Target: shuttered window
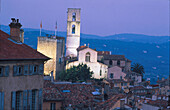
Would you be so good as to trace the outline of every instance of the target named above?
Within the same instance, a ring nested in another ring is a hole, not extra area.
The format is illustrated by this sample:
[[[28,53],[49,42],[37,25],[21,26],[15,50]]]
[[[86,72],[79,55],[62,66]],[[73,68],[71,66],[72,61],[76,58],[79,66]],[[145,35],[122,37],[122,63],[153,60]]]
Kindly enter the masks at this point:
[[[38,95],[38,110],[42,110],[42,101],[43,103],[42,92],[43,92],[42,89],[40,89]]]
[[[43,74],[44,72],[44,64],[40,64],[39,67],[39,74]]]
[[[56,103],[51,103],[50,110],[56,110]]]
[[[15,66],[17,65],[13,66],[13,76],[17,76],[17,66]]]
[[[28,75],[28,65],[24,65],[24,75]]]
[[[24,90],[23,93],[23,110],[27,110],[27,105],[28,101],[27,103],[28,99],[28,94],[27,90]]]
[[[9,66],[5,66],[5,75],[6,77],[9,76]]]
[[[16,104],[16,92],[12,92],[12,108],[10,109],[15,110]]]
[[[29,95],[28,106],[28,110],[32,110],[32,90],[29,90]]]
[[[32,93],[32,110],[36,110],[37,101],[36,100],[37,96],[36,98],[36,90],[33,90]]]
[[[22,99],[22,92],[18,91],[16,93],[16,110],[21,110],[22,108],[21,109]]]
[[[4,110],[4,92],[0,92],[0,110]]]
[[[31,76],[33,73],[33,65],[29,65],[29,72]]]

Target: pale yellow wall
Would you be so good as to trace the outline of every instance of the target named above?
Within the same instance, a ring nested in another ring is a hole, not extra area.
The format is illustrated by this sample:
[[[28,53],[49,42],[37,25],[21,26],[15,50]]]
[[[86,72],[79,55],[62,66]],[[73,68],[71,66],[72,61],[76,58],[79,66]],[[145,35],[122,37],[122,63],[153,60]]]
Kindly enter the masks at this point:
[[[10,66],[9,76],[7,77],[0,77],[0,91],[4,92],[5,93],[4,98],[4,110],[11,110],[11,92],[14,91],[18,91],[31,90],[36,89],[38,90],[43,88],[43,75],[33,75],[29,76],[31,75],[23,76],[13,76],[13,66],[16,65],[27,65],[32,64],[39,65],[43,63],[42,61],[16,61],[18,62],[14,61],[9,62],[5,61],[7,62],[0,62],[0,66]]]
[[[108,79],[111,80],[110,75],[112,72],[114,74],[113,79],[120,79],[120,77],[121,75],[123,80],[126,75],[124,72],[123,73],[121,68],[117,66],[112,66],[114,67],[108,68]]]
[[[50,58],[52,59],[48,60],[44,66],[44,73],[47,74],[48,74],[52,71],[56,72],[54,71],[56,71],[56,66],[55,68],[56,63],[57,49],[57,40],[48,38],[46,37],[38,37],[37,51],[38,51],[43,54],[49,57]]]

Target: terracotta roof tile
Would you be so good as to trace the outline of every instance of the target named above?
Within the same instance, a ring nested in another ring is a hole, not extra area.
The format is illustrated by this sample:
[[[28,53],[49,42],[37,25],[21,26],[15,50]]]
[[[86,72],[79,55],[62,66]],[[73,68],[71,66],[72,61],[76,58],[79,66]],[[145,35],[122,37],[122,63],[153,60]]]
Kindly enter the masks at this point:
[[[37,59],[46,60],[50,59],[46,56],[42,54],[34,49],[23,43],[24,44],[20,44],[13,42],[9,37],[11,36],[6,33],[0,30],[0,60],[24,60]]]

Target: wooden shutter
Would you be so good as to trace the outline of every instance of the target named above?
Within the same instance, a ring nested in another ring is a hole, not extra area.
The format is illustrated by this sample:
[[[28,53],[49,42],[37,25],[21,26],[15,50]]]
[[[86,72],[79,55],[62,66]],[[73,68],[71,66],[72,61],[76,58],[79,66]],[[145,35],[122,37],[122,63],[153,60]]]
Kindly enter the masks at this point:
[[[28,75],[28,65],[24,65],[24,75]]]
[[[30,109],[28,110],[32,110],[32,90],[29,90],[29,105]]]
[[[5,75],[6,77],[9,76],[9,66],[5,66]]]
[[[16,76],[17,74],[17,66],[13,66],[13,76]]]
[[[0,92],[0,110],[4,110],[4,92]]]
[[[12,92],[12,110],[15,110],[16,104],[16,92]]]
[[[33,65],[29,65],[29,72],[31,76],[33,73]]]
[[[40,64],[39,67],[39,74],[43,75],[44,71],[44,64]]]
[[[23,110],[27,110],[27,96],[28,98],[27,90],[24,90],[23,93]]]
[[[42,94],[43,90],[41,89],[40,88],[38,95],[38,110],[42,110],[42,105],[43,99],[42,96],[43,98]]]

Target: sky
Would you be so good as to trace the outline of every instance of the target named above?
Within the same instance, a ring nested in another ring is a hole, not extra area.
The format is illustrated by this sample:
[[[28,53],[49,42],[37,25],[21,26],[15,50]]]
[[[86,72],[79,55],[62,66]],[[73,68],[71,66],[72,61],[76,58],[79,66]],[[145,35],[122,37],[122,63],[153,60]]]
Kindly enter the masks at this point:
[[[1,0],[0,23],[4,25],[8,25],[11,21],[12,17],[18,18],[23,26],[23,28],[40,28],[40,22],[42,22],[43,29],[50,30],[54,30],[56,21],[58,25],[58,31],[67,31],[67,8],[81,8],[81,33],[98,35],[103,36],[118,34],[123,33],[130,33],[150,35],[156,36],[160,36],[169,35],[169,0]]]

